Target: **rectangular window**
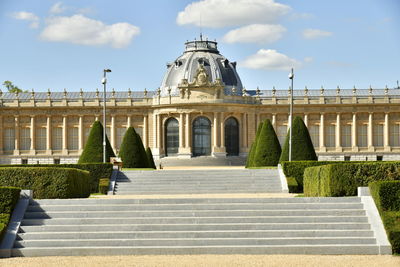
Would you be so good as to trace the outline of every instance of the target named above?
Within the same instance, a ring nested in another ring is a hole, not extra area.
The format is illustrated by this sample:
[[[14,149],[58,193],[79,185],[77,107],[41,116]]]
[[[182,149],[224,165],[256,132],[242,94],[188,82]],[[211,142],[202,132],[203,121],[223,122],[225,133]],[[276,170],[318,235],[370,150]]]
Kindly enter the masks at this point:
[[[357,128],[357,143],[358,147],[367,147],[368,138],[367,137],[368,126],[365,124],[359,124]]]
[[[375,124],[373,127],[373,138],[374,146],[377,147],[383,147],[383,140],[384,136],[383,131],[384,133],[384,125],[382,124]]]
[[[46,150],[46,128],[41,127],[36,129],[36,150]]]
[[[389,128],[390,128],[389,130],[390,142],[390,146],[397,147],[399,147],[400,145],[400,124],[391,124]]]
[[[288,131],[288,127],[285,125],[278,125],[277,128],[277,135],[280,145],[283,146]]]
[[[62,144],[63,140],[62,135],[62,127],[54,127],[52,130],[52,149],[55,150],[62,150]]]
[[[78,150],[79,129],[76,127],[70,127],[72,128],[68,128],[68,149],[71,150]]]
[[[119,149],[121,145],[124,135],[126,131],[126,128],[124,127],[122,128],[117,128],[116,131],[117,138],[116,141],[116,148]]]
[[[327,125],[325,129],[325,146],[328,147],[335,147],[335,125]]]
[[[4,148],[3,146],[4,151],[11,151],[15,149],[15,129],[13,128],[5,128],[4,131]]]
[[[313,125],[309,126],[309,131],[312,142],[314,146],[315,147],[319,147],[319,125]]]
[[[341,146],[344,147],[351,147],[351,130],[352,126],[347,124],[341,126]]]
[[[21,128],[20,135],[20,149],[23,150],[30,150],[31,141],[30,134],[30,128],[24,127],[26,128]]]

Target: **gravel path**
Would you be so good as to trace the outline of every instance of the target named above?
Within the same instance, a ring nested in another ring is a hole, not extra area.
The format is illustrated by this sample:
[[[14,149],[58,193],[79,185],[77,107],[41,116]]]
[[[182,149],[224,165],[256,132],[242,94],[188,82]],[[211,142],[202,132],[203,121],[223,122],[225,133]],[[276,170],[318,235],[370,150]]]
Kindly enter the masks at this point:
[[[283,266],[287,267],[296,266],[310,266],[321,267],[326,266],[330,267],[337,266],[343,267],[347,266],[358,267],[366,267],[370,266],[383,267],[400,266],[400,256],[380,256],[376,255],[368,256],[359,255],[333,256],[307,255],[196,255],[192,256],[180,255],[178,256],[98,256],[76,257],[48,257],[18,258],[0,259],[0,266],[9,266],[22,267],[27,266],[31,267],[62,266],[74,267],[89,266],[138,266],[142,267],[151,266],[171,266],[175,267],[184,266],[217,266],[219,267],[224,266],[228,267],[237,266],[258,266],[279,267]]]

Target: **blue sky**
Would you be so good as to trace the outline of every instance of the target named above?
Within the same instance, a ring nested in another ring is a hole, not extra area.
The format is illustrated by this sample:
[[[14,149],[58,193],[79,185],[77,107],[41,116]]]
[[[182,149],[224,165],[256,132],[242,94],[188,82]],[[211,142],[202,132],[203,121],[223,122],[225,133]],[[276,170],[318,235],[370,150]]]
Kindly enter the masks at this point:
[[[318,88],[322,85],[326,88],[334,88],[338,85],[342,88],[367,88],[371,84],[374,88],[395,87],[400,77],[400,2],[396,0],[340,0],[330,1],[306,0],[302,1],[276,0],[226,0],[178,1],[156,0],[138,1],[110,0],[67,0],[63,1],[43,0],[0,0],[0,47],[2,62],[0,66],[0,81],[10,80],[16,85],[26,90],[45,91],[49,88],[53,91],[77,91],[81,88],[92,91],[99,87],[103,68],[110,68],[113,72],[109,74],[108,85],[118,90],[144,90],[154,90],[160,85],[168,62],[175,60],[183,52],[184,42],[199,36],[201,22],[203,35],[218,41],[220,52],[230,60],[238,62],[238,72],[246,89],[271,89],[273,85],[278,89],[285,89],[289,87],[288,73],[291,66],[295,67],[295,88]]]

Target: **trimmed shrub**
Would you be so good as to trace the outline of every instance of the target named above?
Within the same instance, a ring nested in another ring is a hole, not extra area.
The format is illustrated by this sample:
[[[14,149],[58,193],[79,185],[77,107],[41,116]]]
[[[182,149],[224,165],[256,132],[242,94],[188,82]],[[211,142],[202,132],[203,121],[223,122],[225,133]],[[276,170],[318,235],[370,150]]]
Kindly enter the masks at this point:
[[[250,167],[254,167],[254,157],[256,150],[257,144],[259,137],[261,131],[264,123],[262,121],[258,126],[255,138],[252,144],[249,152],[248,155],[246,162],[246,168]]]
[[[110,182],[110,179],[108,178],[101,178],[99,181],[99,185],[98,192],[102,194],[107,194]]]
[[[292,130],[292,155],[291,160],[293,161],[314,160],[318,159],[313,146],[308,130],[303,121],[300,117],[295,117],[293,121]],[[288,161],[289,159],[289,147],[290,131],[288,131],[282,151],[279,162]]]
[[[255,167],[268,166],[277,166],[281,152],[281,148],[277,137],[273,127],[269,119],[267,119],[264,123],[262,127],[261,131],[259,135],[253,162]]]
[[[79,159],[78,163],[103,163],[103,126],[99,121],[95,121],[92,126],[89,136],[83,151]],[[115,157],[115,154],[111,146],[107,136],[106,137],[106,162],[110,162],[110,157]]]
[[[152,153],[151,149],[149,148],[151,147],[147,147],[146,152],[148,163],[148,167],[151,168],[156,169],[156,167]]]
[[[354,196],[357,192],[357,187],[362,186],[368,186],[369,183],[374,181],[393,180],[400,180],[400,162],[373,162],[369,163],[350,163],[332,164],[315,167],[306,168],[304,174],[304,192],[305,196]]]
[[[129,127],[124,136],[121,146],[120,150],[119,155],[123,163],[123,168],[145,168],[149,167],[146,153],[144,149],[143,144],[139,135],[135,131],[133,127]]]
[[[27,167],[8,167],[4,168],[0,168],[0,186],[13,186],[33,190],[34,198],[44,199],[45,198],[84,198],[90,196],[90,175],[88,171],[69,168]]]
[[[388,238],[392,246],[392,249],[393,253],[400,254],[400,211],[388,211],[386,212],[382,212],[381,215],[384,226],[388,236]]]
[[[290,193],[302,193],[302,189],[301,191],[300,188],[296,180],[292,177],[287,177],[287,181],[289,192]]]
[[[379,181],[377,182],[373,182],[369,184],[370,191],[372,195],[379,210],[386,211],[400,211],[400,181]]]
[[[0,244],[2,239],[2,238],[7,228],[8,223],[14,208],[18,201],[20,196],[20,192],[21,190],[20,188],[12,187],[0,187]]]
[[[113,165],[110,163],[84,163],[82,164],[37,164],[15,165],[0,165],[0,167],[35,167],[68,168],[73,168],[78,169],[85,170],[90,172],[91,193],[95,193],[98,192],[98,188],[99,182],[100,177],[107,177],[111,178],[111,176],[113,169]]]

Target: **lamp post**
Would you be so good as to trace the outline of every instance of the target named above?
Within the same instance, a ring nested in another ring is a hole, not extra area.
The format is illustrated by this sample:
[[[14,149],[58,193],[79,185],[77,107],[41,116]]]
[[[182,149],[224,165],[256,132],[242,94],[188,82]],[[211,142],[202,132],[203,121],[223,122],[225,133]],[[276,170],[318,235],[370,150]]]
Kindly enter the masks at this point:
[[[104,69],[103,72],[103,76],[102,83],[104,88],[103,99],[103,163],[106,163],[106,85],[107,81],[106,77],[106,73],[112,71],[109,69]]]
[[[292,159],[292,132],[293,114],[293,86],[294,74],[293,69],[292,67],[290,75],[288,76],[291,81],[290,98],[290,113],[289,132],[290,130],[289,137],[289,161],[293,160]]]

